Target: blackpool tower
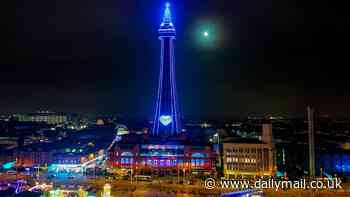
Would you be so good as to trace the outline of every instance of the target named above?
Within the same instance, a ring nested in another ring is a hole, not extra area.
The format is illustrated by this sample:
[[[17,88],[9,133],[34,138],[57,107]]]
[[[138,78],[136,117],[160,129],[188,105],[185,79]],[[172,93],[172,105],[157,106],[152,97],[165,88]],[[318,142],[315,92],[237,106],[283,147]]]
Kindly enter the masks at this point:
[[[177,136],[181,132],[180,119],[178,107],[176,89],[175,66],[175,53],[174,51],[176,35],[175,27],[173,23],[170,8],[170,4],[166,3],[161,24],[158,33],[158,37],[160,41],[161,46],[160,55],[160,63],[159,80],[157,96],[156,108],[153,128],[152,133],[155,136],[165,136],[163,137]]]

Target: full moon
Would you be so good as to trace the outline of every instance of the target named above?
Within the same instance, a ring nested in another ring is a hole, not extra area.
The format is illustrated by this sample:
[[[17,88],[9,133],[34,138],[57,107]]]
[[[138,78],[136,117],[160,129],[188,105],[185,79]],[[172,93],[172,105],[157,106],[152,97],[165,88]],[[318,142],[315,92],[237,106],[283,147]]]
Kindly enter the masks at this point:
[[[209,35],[210,34],[206,31],[204,32],[203,33],[204,37],[208,37]]]

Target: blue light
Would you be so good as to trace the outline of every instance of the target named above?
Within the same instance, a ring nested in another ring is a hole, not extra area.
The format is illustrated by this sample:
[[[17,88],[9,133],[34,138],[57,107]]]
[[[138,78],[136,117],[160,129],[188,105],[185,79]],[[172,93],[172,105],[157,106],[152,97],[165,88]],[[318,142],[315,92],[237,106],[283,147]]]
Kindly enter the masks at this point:
[[[320,161],[321,161],[321,165],[323,169],[323,172],[327,172],[328,173],[323,173],[327,176],[326,174],[334,174],[332,173],[341,174],[346,174],[350,173],[350,155],[347,153],[340,153],[342,154],[322,155]]]
[[[163,22],[168,24],[169,23],[172,21],[171,16],[170,7],[170,3],[166,3],[166,6],[163,17]]]
[[[163,19],[158,30],[159,39],[161,44],[160,59],[160,65],[159,80],[157,98],[156,107],[152,132],[153,135],[160,135],[164,134],[169,135],[177,135],[181,130],[179,123],[179,119],[176,90],[175,63],[175,56],[174,43],[176,39],[176,32],[175,27],[173,23],[170,8],[170,3],[166,3],[164,8]]]

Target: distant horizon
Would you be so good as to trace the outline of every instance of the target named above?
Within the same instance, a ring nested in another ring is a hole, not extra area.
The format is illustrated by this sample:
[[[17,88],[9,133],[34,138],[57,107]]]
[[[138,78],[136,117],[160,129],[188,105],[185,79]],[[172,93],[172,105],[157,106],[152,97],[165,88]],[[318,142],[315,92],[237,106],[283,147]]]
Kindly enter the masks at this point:
[[[306,110],[304,114],[285,115],[277,114],[266,114],[256,113],[237,115],[223,115],[201,116],[194,116],[188,115],[182,116],[182,120],[199,120],[218,121],[225,120],[225,121],[241,119],[257,118],[258,119],[268,119],[269,117],[287,119],[306,119],[307,117]],[[146,121],[153,121],[153,117],[149,118],[138,116],[133,116],[125,114],[111,113],[83,113],[63,111],[58,111],[48,110],[51,112],[56,113],[60,113],[73,114],[85,118],[89,118],[109,117],[125,119],[133,120]],[[318,113],[316,108],[315,118],[322,118],[339,119],[337,120],[344,119],[350,119],[350,115],[337,115],[325,114],[327,113],[322,114]],[[4,113],[0,112],[0,116],[10,116],[18,114],[25,114],[36,113],[42,110],[37,110],[35,111],[22,112]]]

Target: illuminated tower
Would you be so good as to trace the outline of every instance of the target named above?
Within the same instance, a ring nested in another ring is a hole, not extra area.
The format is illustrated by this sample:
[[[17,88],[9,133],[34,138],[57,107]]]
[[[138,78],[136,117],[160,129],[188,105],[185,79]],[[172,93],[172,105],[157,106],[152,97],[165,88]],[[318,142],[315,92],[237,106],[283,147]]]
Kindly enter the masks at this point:
[[[173,25],[170,9],[170,5],[171,4],[167,3],[164,12],[162,22],[158,31],[159,39],[161,44],[160,59],[160,65],[159,80],[157,98],[156,109],[152,134],[156,136],[175,136],[179,134],[181,129],[180,126],[180,120],[178,107],[177,100],[176,88],[175,69],[175,57],[174,46],[176,37],[176,33],[174,23]]]

